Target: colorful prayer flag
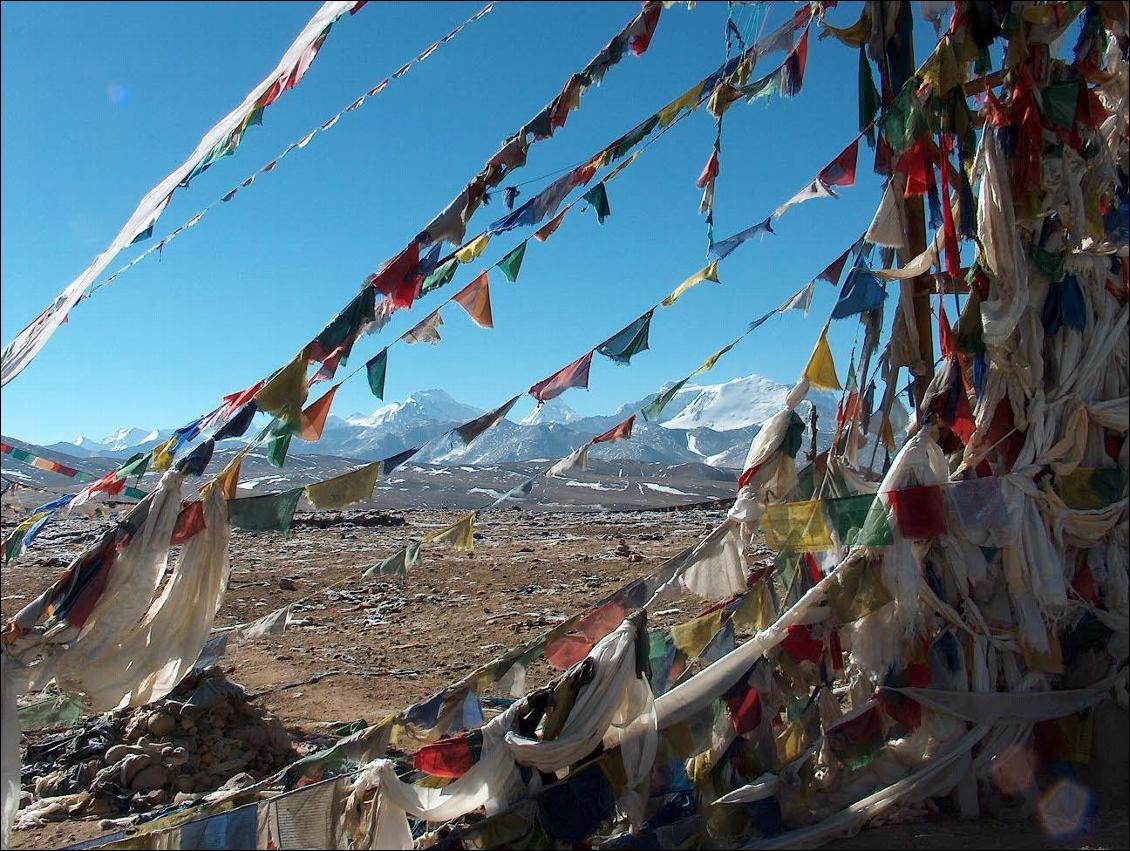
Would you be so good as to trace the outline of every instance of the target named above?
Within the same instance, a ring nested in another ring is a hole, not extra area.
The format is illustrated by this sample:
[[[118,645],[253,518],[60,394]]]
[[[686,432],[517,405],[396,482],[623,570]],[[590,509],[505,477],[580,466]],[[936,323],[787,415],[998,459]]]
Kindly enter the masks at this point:
[[[767,546],[777,551],[819,552],[831,549],[835,546],[828,529],[820,499],[796,502],[769,504],[760,520]]]
[[[442,340],[437,329],[444,323],[438,308],[412,328],[407,331],[401,338],[406,344],[413,344],[425,342],[435,345]]]
[[[575,361],[548,377],[530,387],[528,393],[540,402],[545,402],[557,397],[570,388],[587,388],[593,351],[589,351]]]
[[[716,259],[677,286],[673,292],[661,301],[662,306],[671,306],[685,292],[692,287],[701,282],[707,280],[715,282],[719,282],[717,275],[717,261]]]
[[[803,372],[802,377],[808,380],[812,386],[821,389],[837,390],[841,389],[830,347],[827,340],[827,325],[822,332],[810,359]]]
[[[366,465],[341,475],[319,482],[307,485],[305,489],[307,497],[314,508],[340,508],[350,504],[370,499],[380,471],[380,461]]]
[[[523,241],[503,258],[497,265],[510,282],[516,282],[520,271],[526,248],[526,242]]]
[[[387,346],[366,363],[367,378],[370,389],[376,398],[383,400],[387,366]]]
[[[477,511],[471,511],[450,526],[424,536],[423,542],[449,544],[460,550],[474,550],[474,522],[477,517]]]
[[[341,384],[336,384],[318,399],[305,408],[302,412],[300,427],[298,434],[300,438],[306,441],[316,441],[320,439],[335,395]]]
[[[307,366],[306,355],[300,351],[293,360],[267,380],[255,395],[254,399],[259,410],[272,414],[289,427],[296,428],[300,425],[303,404],[308,394],[306,378]]]
[[[595,437],[589,442],[593,444],[605,442],[614,442],[623,439],[630,439],[632,435],[632,431],[636,415],[632,415],[624,421]]]
[[[285,533],[289,531],[298,502],[303,493],[304,488],[298,487],[279,493],[234,499],[228,501],[229,522],[232,527],[250,531],[280,532]]]
[[[491,428],[506,415],[522,396],[518,395],[512,398],[497,408],[456,428],[452,431],[465,446],[487,430]]]
[[[596,351],[618,363],[628,364],[633,356],[648,349],[648,338],[651,319],[654,312],[653,308],[626,327],[598,346]]]
[[[453,296],[453,300],[462,306],[475,324],[483,328],[493,328],[488,272],[484,271],[463,289]]]

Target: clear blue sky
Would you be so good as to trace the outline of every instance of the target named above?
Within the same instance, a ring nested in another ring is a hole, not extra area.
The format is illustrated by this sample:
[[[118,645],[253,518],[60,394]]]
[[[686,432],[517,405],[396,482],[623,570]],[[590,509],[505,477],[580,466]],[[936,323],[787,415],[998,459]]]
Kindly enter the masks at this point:
[[[78,307],[32,365],[2,391],[3,433],[38,442],[102,435],[119,426],[177,427],[288,360],[356,291],[362,279],[424,226],[510,134],[545,105],[634,13],[638,3],[499,3],[491,13],[181,237]],[[5,344],[106,246],[144,193],[188,155],[202,134],[270,70],[318,4],[296,3],[2,4],[2,334]],[[609,187],[612,216],[600,227],[591,214],[572,216],[549,242],[530,246],[518,285],[492,275],[495,330],[478,330],[454,305],[447,310],[440,346],[395,347],[390,355],[387,401],[435,386],[468,403],[489,408],[556,370],[630,321],[703,263],[706,237],[694,182],[710,151],[714,122],[704,110],[680,123]],[[588,391],[570,391],[563,400],[582,413],[604,413],[686,374],[723,342],[806,282],[867,227],[881,187],[863,145],[858,180],[838,201],[817,200],[795,208],[779,222],[778,235],[744,247],[722,264],[722,286],[703,283],[654,318],[650,350],[623,368],[597,357]],[[812,32],[805,87],[798,98],[735,104],[726,117],[716,211],[718,239],[758,221],[808,181],[855,134],[857,54]],[[477,9],[478,3],[372,3],[336,25],[303,83],[268,109],[263,126],[250,129],[238,151],[177,193],[154,231],[158,239]],[[614,67],[553,139],[537,144],[515,181],[538,177],[587,157],[715,68],[723,57],[724,3],[666,9],[649,52]],[[714,382],[752,373],[792,382],[801,370],[836,294],[823,282],[810,318],[792,312],[765,325],[703,380]],[[357,364],[425,315],[448,291],[425,300],[354,350]],[[360,375],[339,390],[333,411],[342,415],[377,407]],[[842,374],[858,325],[851,319],[834,325],[832,342]],[[470,224],[473,234],[502,211],[501,193]],[[482,259],[492,262],[524,233],[496,239]],[[854,21],[859,5],[844,3],[828,19],[840,25]],[[771,8],[767,30],[797,8],[781,2]],[[918,18],[919,58],[934,34]],[[755,76],[778,65],[782,53],[763,60]],[[118,257],[111,270],[135,255],[137,246]]]

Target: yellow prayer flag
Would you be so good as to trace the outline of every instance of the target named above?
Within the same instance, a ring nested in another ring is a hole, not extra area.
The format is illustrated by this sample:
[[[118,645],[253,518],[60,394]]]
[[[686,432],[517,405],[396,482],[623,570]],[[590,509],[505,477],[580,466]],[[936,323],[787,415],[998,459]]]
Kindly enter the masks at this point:
[[[733,344],[728,344],[716,352],[704,361],[691,375],[694,376],[710,370],[714,367],[719,358],[729,351],[733,346]]]
[[[690,658],[697,658],[721,628],[724,611],[721,607],[713,611],[687,622],[671,627],[670,632],[672,640],[676,647]]]
[[[242,459],[248,449],[244,449],[237,453],[224,469],[215,478],[214,482],[225,499],[236,499]]]
[[[176,441],[175,435],[152,449],[151,471],[156,472],[163,472],[168,470],[171,466],[173,462],[173,456],[171,450]]]
[[[832,549],[834,545],[825,518],[821,500],[808,500],[797,502],[770,504],[762,516],[761,523],[767,546],[776,550],[807,552],[818,552]]]
[[[484,232],[474,238],[458,249],[455,253],[455,257],[462,263],[469,263],[483,253],[491,238],[489,234]]]
[[[293,360],[267,380],[254,397],[258,409],[269,413],[279,418],[285,426],[296,431],[300,424],[303,406],[308,394],[308,388],[306,380],[307,362],[304,352],[299,352]]]
[[[679,285],[674,291],[660,303],[664,306],[670,306],[686,291],[697,284],[705,280],[719,282],[717,275],[717,261],[713,261]]]
[[[808,380],[813,387],[820,389],[839,390],[841,386],[838,379],[832,353],[826,337],[827,331],[826,325],[809,361],[804,370],[802,377]]]
[[[702,85],[698,83],[664,107],[657,113],[659,119],[658,128],[663,129],[670,125],[680,112],[684,110],[693,109],[697,104],[701,93]]]
[[[768,589],[764,582],[761,582],[747,592],[744,598],[732,615],[732,620],[735,626],[742,629],[755,631],[765,629],[774,621],[774,615]]]
[[[316,508],[338,508],[370,498],[380,471],[380,462],[378,461],[333,478],[306,486],[306,496]]]
[[[472,550],[474,546],[474,522],[477,516],[477,511],[472,511],[465,515],[449,527],[429,534],[422,539],[426,542],[449,544],[461,550]]]
[[[628,157],[605,176],[603,182],[606,184],[613,179],[639,156],[642,150],[637,150]]]

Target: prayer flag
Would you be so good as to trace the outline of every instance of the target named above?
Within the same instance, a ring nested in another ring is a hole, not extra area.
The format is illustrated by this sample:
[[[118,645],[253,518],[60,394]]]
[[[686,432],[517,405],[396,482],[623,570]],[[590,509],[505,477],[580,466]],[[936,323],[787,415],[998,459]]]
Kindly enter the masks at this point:
[[[299,434],[300,438],[306,441],[316,441],[320,439],[335,395],[341,384],[336,384],[318,399],[305,408],[302,412]]]
[[[409,308],[415,300],[422,282],[421,277],[418,273],[420,243],[414,240],[397,255],[385,262],[375,275],[371,276],[369,283],[372,287],[390,297],[397,308]]]
[[[306,379],[307,361],[304,352],[299,352],[293,360],[267,380],[253,397],[258,409],[274,415],[289,427],[299,427],[301,418],[302,406],[308,394]]]
[[[456,428],[452,431],[464,445],[469,444],[487,430],[491,428],[506,415],[522,396],[518,395],[512,398],[497,408]]]
[[[677,382],[669,388],[661,393],[653,400],[641,409],[641,413],[648,422],[655,422],[661,414],[665,407],[678,392],[690,380],[689,377]]]
[[[858,138],[850,144],[830,163],[818,174],[817,180],[827,186],[835,185],[844,186],[852,186],[855,180],[859,140]]]
[[[241,406],[251,401],[266,381],[260,381],[250,387],[232,394],[224,395],[223,400],[227,403],[225,411],[229,414]]]
[[[595,437],[589,442],[593,444],[605,442],[614,442],[623,439],[630,439],[632,435],[632,431],[635,418],[634,414],[624,421]]]
[[[292,522],[295,510],[304,488],[298,487],[279,493],[228,500],[229,523],[233,527],[249,531],[288,532]]]
[[[657,114],[659,128],[664,129],[672,123],[679,113],[696,107],[701,97],[703,87],[701,83],[697,83],[684,93],[661,109]]]
[[[543,653],[546,662],[558,670],[563,670],[568,668],[584,659],[592,648],[593,642],[584,635],[578,632],[569,632],[546,642]]]
[[[366,370],[369,387],[376,398],[383,400],[387,366],[387,346],[366,363]]]
[[[694,376],[710,370],[722,356],[731,350],[735,344],[731,343],[721,348],[705,360],[691,375]]]
[[[236,454],[224,469],[215,479],[215,486],[220,487],[220,493],[228,500],[235,499],[237,492],[242,460],[246,450]]]
[[[424,277],[419,293],[422,295],[444,286],[452,280],[460,264],[457,258],[452,257],[439,265]]]
[[[886,289],[872,271],[864,266],[856,266],[849,273],[831,315],[834,320],[873,310],[880,306],[887,297]]]
[[[847,624],[859,619],[889,603],[893,599],[882,578],[882,569],[879,562],[868,559],[856,559],[834,571],[830,578],[826,595],[836,623]],[[887,527],[888,537],[889,544],[889,527]]]
[[[242,437],[246,432],[258,410],[256,404],[252,400],[239,409],[237,413],[215,432],[214,439],[218,442],[225,439]]]
[[[380,474],[386,476],[413,456],[420,451],[420,447],[408,449],[380,461]]]
[[[198,445],[177,463],[175,468],[186,475],[199,476],[203,474],[214,453],[215,443],[214,438],[209,438]]]
[[[806,317],[810,310],[815,291],[815,279],[813,279],[778,308],[778,312],[784,312],[795,309],[802,310]]]
[[[685,292],[692,287],[701,282],[707,280],[715,282],[719,282],[717,275],[717,260],[714,260],[676,287],[674,291],[661,302],[662,306],[671,306]]]
[[[422,342],[437,344],[441,339],[438,329],[444,322],[438,308],[412,328],[407,331],[401,338],[406,344],[414,344]]]
[[[465,734],[440,740],[431,744],[425,745],[413,754],[413,766],[416,770],[433,776],[449,778],[459,778],[474,765],[468,738]]]
[[[363,571],[363,577],[394,575],[400,578],[405,577],[408,570],[417,566],[420,561],[420,550],[421,546],[419,542],[410,542],[406,547]]]
[[[534,233],[534,238],[542,242],[546,241],[559,227],[565,216],[571,208],[572,203],[563,209],[550,221]]]
[[[523,226],[532,226],[538,220],[534,206],[536,198],[531,198],[530,200],[500,219],[488,226],[487,233],[494,234],[505,232]]]
[[[590,205],[597,215],[599,223],[603,223],[606,218],[610,215],[610,207],[605,184],[607,179],[598,183],[582,196],[582,200],[586,201]],[[627,163],[617,167],[620,168]],[[609,178],[615,175],[610,174]]]
[[[849,547],[857,545],[872,546],[885,546],[891,543],[890,527],[885,521],[885,514],[880,503],[879,512],[885,522],[878,523],[878,516],[875,523],[869,530],[869,535],[864,535],[864,530],[868,528],[867,522],[876,501],[874,493],[841,498],[827,499],[824,503],[840,546]]]
[[[584,444],[564,458],[553,465],[546,472],[546,477],[556,477],[569,470],[576,469],[583,471],[587,469],[587,454],[590,444]]]
[[[730,237],[712,244],[708,255],[716,260],[721,260],[725,258],[734,250],[743,243],[758,234],[774,233],[771,222],[772,216]]]
[[[189,540],[206,527],[202,500],[197,499],[189,502],[180,511],[176,520],[169,544],[171,546],[178,546]]]
[[[485,232],[474,238],[456,251],[455,256],[460,262],[465,264],[470,262],[482,254],[490,240],[490,234]]]
[[[177,440],[175,435],[167,440],[159,444],[152,449],[152,458],[151,465],[154,472],[163,472],[167,470],[172,466],[173,458],[172,449]]]
[[[540,402],[545,402],[560,395],[568,389],[577,387],[584,388],[588,387],[589,374],[593,352],[589,351],[575,361],[548,377],[530,387],[528,393]]]
[[[768,505],[760,521],[768,547],[780,551],[819,552],[831,549],[835,546],[828,529],[820,499]]]
[[[527,243],[523,241],[503,258],[497,265],[510,282],[516,282],[523,261]]]
[[[843,269],[847,261],[853,250],[854,246],[847,249],[835,260],[825,268],[822,272],[818,274],[817,278],[826,281],[834,286],[838,284]]]
[[[817,198],[837,198],[837,194],[817,178],[785,202],[774,211],[773,218],[779,218],[792,206]]]
[[[277,422],[268,440],[267,457],[268,462],[273,466],[281,468],[284,464],[285,460],[293,434],[283,423]]]
[[[946,518],[941,488],[937,484],[889,491],[886,495],[901,533],[904,537],[912,539],[927,539],[937,537],[946,532]]]
[[[380,471],[381,462],[377,461],[366,465],[341,475],[319,482],[307,485],[305,489],[307,497],[315,508],[340,508],[353,503],[370,499]]]
[[[474,550],[474,522],[477,517],[477,511],[471,511],[450,526],[436,532],[430,533],[423,538],[423,542],[449,544],[460,550]]]
[[[651,319],[654,312],[654,307],[639,318],[598,346],[596,350],[617,363],[628,364],[633,356],[648,349],[648,338]]]
[[[144,475],[150,461],[152,453],[137,453],[128,460],[122,466],[117,469],[116,474],[120,479],[126,479],[132,476],[136,476],[139,478]]]
[[[493,328],[488,272],[484,271],[463,289],[453,296],[453,300],[460,304],[466,311],[470,317],[480,328]]]
[[[703,169],[696,181],[695,186],[701,189],[706,187],[719,173],[719,152],[715,146]]]
[[[836,370],[831,350],[826,338],[827,327],[826,325],[801,376],[808,380],[812,386],[819,389],[840,390],[841,386],[836,375]]]
[[[686,622],[671,627],[670,632],[672,640],[676,647],[690,658],[697,658],[708,645],[721,627],[724,613],[723,608],[719,608]]]

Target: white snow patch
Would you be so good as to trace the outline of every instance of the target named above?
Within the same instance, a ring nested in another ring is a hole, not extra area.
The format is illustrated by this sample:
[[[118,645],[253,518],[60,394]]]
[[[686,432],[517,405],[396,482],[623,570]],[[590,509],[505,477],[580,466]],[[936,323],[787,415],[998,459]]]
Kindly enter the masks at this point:
[[[644,482],[643,486],[653,491],[669,494],[683,496],[689,496],[694,495],[668,486],[655,484],[654,483]]]

